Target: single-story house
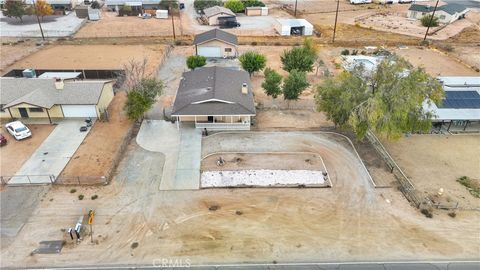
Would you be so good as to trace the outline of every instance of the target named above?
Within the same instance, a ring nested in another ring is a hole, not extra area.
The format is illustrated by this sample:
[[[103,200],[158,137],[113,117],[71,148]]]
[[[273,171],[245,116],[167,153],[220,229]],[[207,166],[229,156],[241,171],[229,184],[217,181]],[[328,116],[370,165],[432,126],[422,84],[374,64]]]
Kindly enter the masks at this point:
[[[114,94],[113,89],[113,81],[83,81],[52,79],[30,78],[16,78],[0,77],[1,90],[0,95],[1,118],[48,118],[51,123],[53,118],[95,118],[100,117],[101,113],[105,111],[113,98]]]
[[[438,7],[435,13],[435,17],[438,17],[440,23],[446,24],[451,23],[459,19],[464,18],[469,9],[463,5],[454,3],[450,4],[446,4]],[[412,4],[409,8],[407,13],[407,17],[414,19],[421,19],[425,15],[429,14],[433,14],[434,6],[428,5]]]
[[[256,115],[253,93],[249,74],[244,70],[222,67],[204,67],[183,73],[173,106],[172,113],[172,117],[176,118],[178,126],[182,122],[187,122],[194,123],[196,128],[222,130],[250,130],[251,118]]]
[[[442,83],[445,94],[445,98],[441,104],[436,104],[431,101],[429,105],[426,100],[423,106],[424,110],[430,112],[434,115],[432,119],[434,126],[445,129],[448,131],[456,130],[454,131],[480,131],[480,77],[439,77],[438,80]]]
[[[246,7],[245,10],[245,15],[248,16],[267,16],[268,14],[268,7]]]
[[[199,55],[207,57],[236,57],[238,54],[238,40],[236,35],[227,32],[219,29],[214,29],[209,31],[196,35],[193,42],[195,46],[196,55]]]
[[[113,10],[115,11],[119,11],[122,6],[126,5],[127,6],[131,6],[134,10],[135,8],[146,9],[158,9],[161,1],[157,0],[105,0],[105,4],[108,8]]]
[[[216,6],[212,6],[214,7],[207,8],[203,10],[204,16],[203,14],[204,19],[208,22],[209,25],[218,25],[219,23],[218,18],[221,17],[232,17],[230,16],[236,17],[236,14],[229,9],[228,9],[224,7]]]
[[[308,36],[313,35],[313,25],[306,20],[304,19],[277,19],[276,21],[275,28],[278,33],[283,36],[297,35]]]
[[[47,3],[51,5],[54,9],[68,10],[72,10],[77,6],[78,2],[77,0],[46,0]],[[33,4],[33,0],[26,0],[25,2],[26,4],[31,5]]]

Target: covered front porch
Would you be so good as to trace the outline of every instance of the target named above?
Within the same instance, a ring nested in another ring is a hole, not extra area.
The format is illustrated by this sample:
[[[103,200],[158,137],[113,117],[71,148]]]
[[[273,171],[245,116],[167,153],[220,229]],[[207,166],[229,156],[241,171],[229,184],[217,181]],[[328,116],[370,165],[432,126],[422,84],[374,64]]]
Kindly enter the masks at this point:
[[[180,127],[181,122],[192,122],[195,124],[195,128],[203,129],[218,130],[250,130],[251,120],[251,115],[215,115],[211,116],[199,115],[192,116],[177,116],[177,127]]]

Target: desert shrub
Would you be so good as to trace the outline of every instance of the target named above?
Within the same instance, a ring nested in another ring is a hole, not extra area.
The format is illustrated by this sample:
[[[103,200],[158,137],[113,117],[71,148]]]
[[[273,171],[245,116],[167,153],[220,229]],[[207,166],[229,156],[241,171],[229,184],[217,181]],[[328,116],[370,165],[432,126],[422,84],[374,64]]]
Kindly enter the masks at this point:
[[[457,217],[456,216],[456,213],[455,212],[452,212],[448,213],[449,216],[453,218]]]
[[[265,4],[262,2],[258,0],[241,0],[245,8],[248,7],[265,7]]]
[[[421,19],[421,24],[425,27],[435,27],[439,25],[439,21],[438,17],[434,16],[432,20],[432,14],[425,14]]]
[[[201,67],[205,65],[207,60],[206,57],[202,56],[189,56],[186,61],[187,67],[192,70],[198,67]]]
[[[81,200],[85,199],[84,198],[84,195],[80,194],[79,196],[78,194],[78,199]]]
[[[458,182],[467,188],[467,189],[471,195],[477,198],[480,198],[480,181],[472,179],[466,176],[463,176],[459,178],[458,177],[457,182]]]
[[[358,54],[358,50],[352,50],[351,56],[352,55],[357,55]]]
[[[239,13],[244,12],[245,8],[245,7],[242,1],[238,0],[227,0],[224,5],[226,9],[227,8],[231,10],[231,11],[235,13]]]
[[[96,200],[98,197],[98,195],[93,195],[92,197],[91,195],[91,200]]]
[[[430,210],[426,209],[422,209],[421,212],[424,216],[428,218],[432,218],[433,216]]]
[[[75,193],[77,190],[76,189],[72,189],[71,188],[70,193]]]
[[[341,55],[350,55],[350,51],[347,49],[345,49],[341,51]]]
[[[256,43],[255,41],[251,43],[252,46],[256,46],[257,45],[257,41]]]

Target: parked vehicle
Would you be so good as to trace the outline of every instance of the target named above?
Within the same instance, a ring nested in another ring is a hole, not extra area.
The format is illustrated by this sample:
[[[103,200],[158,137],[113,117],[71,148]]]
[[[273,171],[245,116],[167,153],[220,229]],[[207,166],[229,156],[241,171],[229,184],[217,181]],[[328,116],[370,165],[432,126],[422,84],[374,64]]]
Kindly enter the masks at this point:
[[[350,0],[350,3],[353,4],[367,4],[372,3],[372,0]]]
[[[27,126],[25,126],[22,122],[18,121],[14,121],[14,122],[7,123],[5,127],[6,127],[7,131],[17,140],[19,140],[27,138],[31,136],[32,135],[30,130],[29,130]]]
[[[3,146],[7,144],[7,140],[6,137],[3,136],[3,134],[0,134],[0,146]]]

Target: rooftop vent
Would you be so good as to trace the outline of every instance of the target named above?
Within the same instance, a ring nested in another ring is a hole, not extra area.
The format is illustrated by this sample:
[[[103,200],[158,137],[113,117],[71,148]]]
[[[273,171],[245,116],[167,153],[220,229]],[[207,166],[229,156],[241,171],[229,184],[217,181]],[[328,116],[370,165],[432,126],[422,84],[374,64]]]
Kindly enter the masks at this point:
[[[247,83],[243,83],[242,86],[242,90],[241,88],[242,94],[246,94],[244,95],[248,94],[248,87]]]
[[[55,78],[55,88],[58,90],[63,90],[64,88],[64,84],[63,80],[59,78]]]

